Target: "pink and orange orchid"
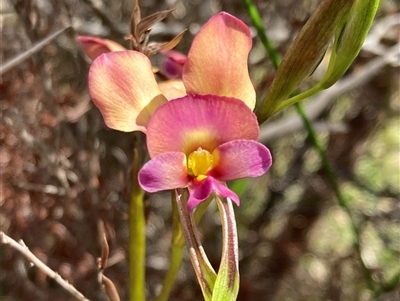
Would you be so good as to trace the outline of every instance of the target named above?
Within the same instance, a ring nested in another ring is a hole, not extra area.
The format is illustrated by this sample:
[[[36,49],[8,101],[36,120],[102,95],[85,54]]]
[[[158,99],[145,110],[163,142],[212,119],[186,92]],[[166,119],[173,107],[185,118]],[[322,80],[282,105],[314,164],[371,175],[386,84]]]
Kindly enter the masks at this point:
[[[249,28],[241,21],[227,13],[223,12],[214,16],[204,25],[195,38],[182,69],[182,81],[178,80],[165,86],[156,82],[149,59],[141,53],[134,51],[119,51],[102,54],[94,60],[89,73],[89,88],[92,99],[101,112],[107,125],[112,128],[123,131],[141,131],[147,134],[147,145],[151,160],[144,165],[139,173],[139,182],[143,189],[149,192],[153,192],[187,187],[189,191],[188,209],[191,210],[214,193],[222,197],[231,199],[239,205],[239,197],[225,185],[226,181],[246,177],[256,177],[265,173],[270,167],[272,160],[269,150],[257,141],[259,134],[259,129],[256,117],[252,111],[255,105],[255,91],[248,73],[247,60],[252,42]]]

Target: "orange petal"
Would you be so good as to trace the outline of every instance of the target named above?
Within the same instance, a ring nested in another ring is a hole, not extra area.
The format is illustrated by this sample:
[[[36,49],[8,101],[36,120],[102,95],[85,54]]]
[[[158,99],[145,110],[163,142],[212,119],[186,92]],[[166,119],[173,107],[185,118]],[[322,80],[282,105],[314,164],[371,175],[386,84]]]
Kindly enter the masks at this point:
[[[160,89],[161,90],[163,95],[168,99],[166,100],[170,100],[183,97],[187,94],[183,83],[182,80],[166,80],[168,81],[161,82],[158,84]]]
[[[89,36],[78,36],[77,39],[81,44],[85,52],[89,57],[90,59],[95,60],[100,54],[116,51],[121,51],[126,50],[123,46],[117,43],[107,39],[102,39]]]
[[[183,80],[188,93],[201,94],[211,94],[232,97],[239,99],[245,102],[250,109],[254,109],[256,97],[254,88],[249,76],[247,60],[252,44],[251,34],[249,28],[240,20],[224,12],[222,12],[211,18],[201,29],[194,39],[183,70]]]
[[[111,128],[126,132],[139,130],[145,132],[149,118],[156,108],[167,101],[161,92],[154,77],[149,59],[141,53],[134,51],[124,51],[120,52],[111,52],[100,56],[92,63],[89,73],[89,90],[93,101],[100,110],[103,116],[105,123]]]

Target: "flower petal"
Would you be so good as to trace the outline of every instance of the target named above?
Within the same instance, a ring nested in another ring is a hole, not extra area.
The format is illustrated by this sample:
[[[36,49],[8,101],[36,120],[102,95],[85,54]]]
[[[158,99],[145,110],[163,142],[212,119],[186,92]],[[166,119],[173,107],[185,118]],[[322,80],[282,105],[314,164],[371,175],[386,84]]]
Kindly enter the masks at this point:
[[[252,40],[250,30],[243,22],[227,13],[223,12],[211,18],[201,29],[194,39],[185,64],[183,70],[183,79],[188,93],[201,94],[211,94],[232,97],[239,99],[245,102],[250,109],[254,109],[256,97],[254,88],[249,76],[247,61],[252,44]]]
[[[196,207],[202,202],[206,200],[213,192],[219,195],[224,198],[229,198],[233,201],[238,205],[240,204],[239,198],[235,193],[225,186],[225,184],[219,182],[211,176],[207,176],[204,180],[200,181],[194,180],[189,186],[189,199],[187,205],[189,211],[191,211]]]
[[[153,157],[161,153],[168,152],[184,152],[187,156],[192,152],[200,147],[211,152],[217,147],[222,144],[229,141],[241,139],[254,140],[258,140],[259,128],[255,114],[241,101],[237,99],[224,97],[213,95],[188,95],[182,98],[172,100],[158,108],[150,119],[147,129],[147,145],[150,156]]]
[[[126,50],[123,46],[117,43],[107,39],[102,39],[89,36],[78,36],[77,39],[81,44],[86,54],[88,55],[90,59],[95,60],[100,54],[116,51],[122,51]]]
[[[166,100],[170,100],[182,97],[186,95],[186,92],[185,87],[182,81],[177,79],[175,80],[169,80],[158,83],[159,87],[162,92],[162,94],[168,99]]]
[[[111,52],[100,56],[92,63],[89,73],[89,89],[92,99],[101,112],[105,122],[110,128],[126,132],[138,130],[145,132],[149,118],[156,108],[167,101],[161,92],[154,77],[149,59],[141,53],[134,51],[123,51],[121,52]]]
[[[149,192],[153,192],[181,188],[188,186],[188,178],[186,164],[186,158],[185,154],[178,152],[170,152],[161,154],[153,158],[142,167],[138,175],[139,183],[143,189]]]
[[[257,141],[245,140],[235,140],[223,144],[216,148],[212,154],[218,165],[208,174],[219,180],[226,181],[248,177],[258,177],[265,173],[270,167],[272,163],[272,158],[270,152],[267,147]]]
[[[186,61],[187,57],[183,54],[177,51],[171,50],[167,51],[161,51],[161,54],[165,56],[162,67],[165,74],[168,78],[182,78],[182,74],[183,66]]]

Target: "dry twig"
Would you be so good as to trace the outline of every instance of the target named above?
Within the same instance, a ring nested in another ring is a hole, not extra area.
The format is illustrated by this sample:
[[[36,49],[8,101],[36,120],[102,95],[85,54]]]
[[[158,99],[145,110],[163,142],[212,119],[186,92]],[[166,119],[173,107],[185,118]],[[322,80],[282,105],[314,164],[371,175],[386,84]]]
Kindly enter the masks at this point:
[[[14,249],[18,251],[28,260],[34,265],[42,271],[49,277],[59,284],[63,288],[78,300],[83,301],[90,301],[72,285],[65,280],[56,272],[51,269],[33,254],[25,245],[22,240],[18,242],[13,239],[5,234],[2,230],[0,233],[0,244],[8,245]]]
[[[101,256],[98,260],[98,272],[99,282],[103,285],[105,292],[108,297],[110,301],[120,301],[120,297],[113,281],[107,277],[103,274],[104,270],[107,265],[109,254],[109,246],[107,241],[107,237],[103,220],[99,220],[98,223],[99,241],[101,248]]]
[[[14,67],[21,63],[40,50],[45,46],[51,42],[56,38],[66,31],[66,30],[70,28],[70,26],[61,29],[52,34],[48,37],[44,39],[36,44],[31,48],[20,54],[10,60],[6,62],[1,66],[0,67],[0,75],[1,75],[10,70]]]

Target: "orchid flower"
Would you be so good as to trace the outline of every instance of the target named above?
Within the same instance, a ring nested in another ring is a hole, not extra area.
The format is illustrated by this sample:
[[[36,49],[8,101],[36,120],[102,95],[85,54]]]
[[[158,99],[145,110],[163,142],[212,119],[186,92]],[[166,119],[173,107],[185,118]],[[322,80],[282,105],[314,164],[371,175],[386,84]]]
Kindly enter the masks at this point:
[[[213,193],[225,198],[229,198],[239,205],[239,197],[225,185],[226,181],[247,177],[256,177],[265,173],[271,165],[272,159],[268,149],[257,141],[259,134],[259,129],[256,117],[253,111],[255,104],[255,91],[248,73],[247,60],[252,42],[249,28],[241,20],[223,12],[212,17],[201,29],[194,39],[182,70],[182,81],[178,80],[166,87],[156,82],[149,59],[142,53],[134,51],[121,51],[105,53],[96,58],[89,71],[89,86],[90,94],[95,104],[100,110],[107,125],[111,128],[123,131],[141,131],[147,134],[147,146],[151,160],[144,165],[139,173],[139,182],[142,188],[149,192],[178,189],[187,187],[189,191],[188,209],[192,210]]]

